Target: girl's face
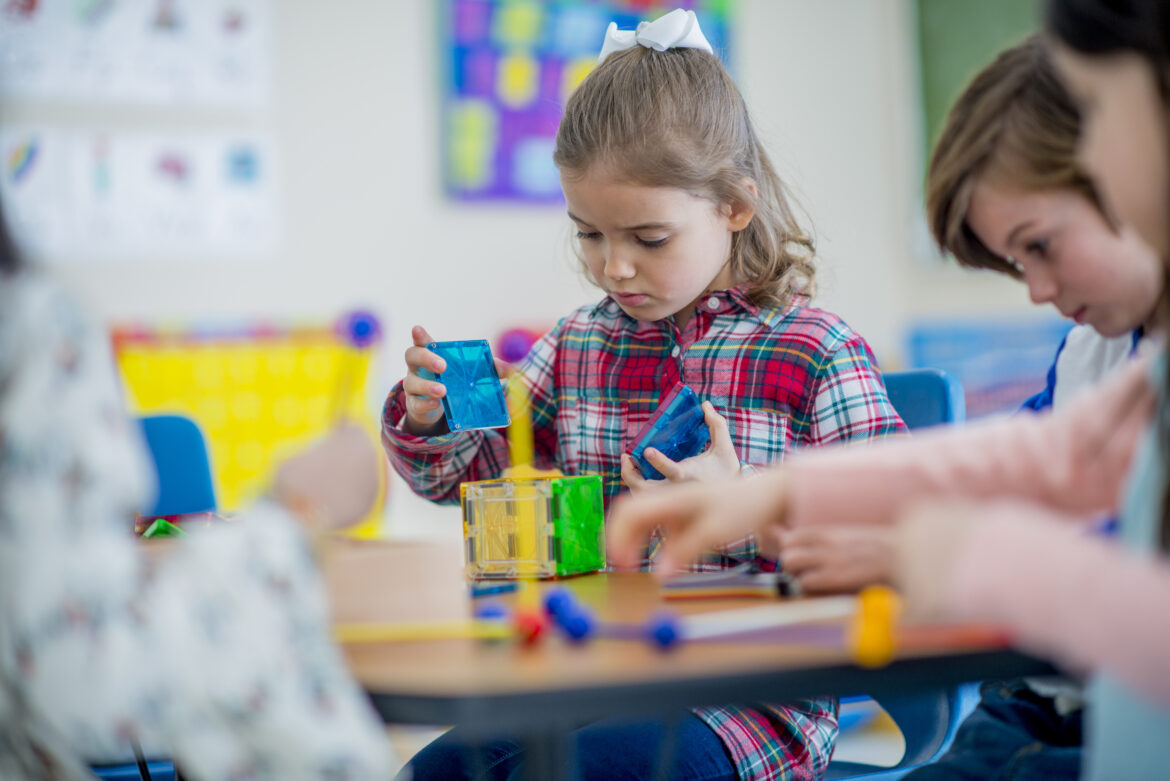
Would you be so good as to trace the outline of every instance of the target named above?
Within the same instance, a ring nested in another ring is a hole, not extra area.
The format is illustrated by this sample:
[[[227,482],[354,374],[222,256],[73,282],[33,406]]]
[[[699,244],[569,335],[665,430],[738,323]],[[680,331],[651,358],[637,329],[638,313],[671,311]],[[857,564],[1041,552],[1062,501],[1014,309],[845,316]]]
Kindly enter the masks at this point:
[[[643,186],[622,181],[601,166],[594,165],[579,178],[561,178],[569,215],[576,227],[585,262],[596,284],[612,296],[626,313],[641,321],[656,321],[673,315],[681,331],[704,292],[732,287],[737,283],[730,267],[732,233],[745,228],[752,218],[751,210],[741,206],[716,206],[710,201],[676,188]]]
[[[1013,258],[1021,267],[1033,303],[1052,303],[1064,316],[1089,325],[1105,337],[1121,336],[1148,322],[1153,315],[1162,287],[1160,264],[1156,253],[1138,238],[1135,231],[1125,228],[1115,233],[1097,207],[1079,192],[1070,189],[1029,191],[1006,187],[982,178],[976,181],[967,214],[967,223],[988,249],[1000,256]]]
[[[1055,43],[1052,57],[1082,114],[1082,137],[1078,152],[1082,165],[1094,180],[1109,206],[1123,223],[1130,225],[1163,257],[1170,257],[1170,231],[1167,226],[1169,181],[1168,154],[1170,147],[1166,108],[1159,91],[1155,74],[1145,59],[1132,53],[1103,56],[1087,56]]]

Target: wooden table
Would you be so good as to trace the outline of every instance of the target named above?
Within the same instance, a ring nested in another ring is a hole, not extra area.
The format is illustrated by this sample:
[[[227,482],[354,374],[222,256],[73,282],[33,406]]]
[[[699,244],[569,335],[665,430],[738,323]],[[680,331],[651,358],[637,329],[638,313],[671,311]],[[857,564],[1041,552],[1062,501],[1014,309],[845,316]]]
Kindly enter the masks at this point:
[[[465,735],[477,738],[511,737],[528,743],[532,778],[554,778],[565,734],[584,723],[605,717],[672,718],[697,705],[771,701],[830,694],[895,694],[942,688],[966,681],[1052,673],[1051,665],[1007,650],[979,648],[920,649],[900,654],[891,664],[876,670],[858,667],[843,648],[758,642],[708,641],[685,643],[665,653],[644,642],[601,638],[576,646],[555,635],[533,647],[465,640],[350,645],[344,649],[351,669],[370,696],[375,708],[387,722],[459,725]],[[656,581],[649,573],[607,573],[542,584],[538,587],[567,586],[603,620],[638,623],[662,608],[691,613],[761,604],[759,599],[661,601]],[[371,594],[395,594],[418,607],[428,600],[425,583],[404,583],[394,567],[378,567],[379,554],[366,549],[332,560],[330,569],[346,572],[350,585],[376,578],[354,594],[333,582],[334,605],[347,607],[347,621],[373,610]],[[365,573],[350,560],[354,554],[365,559]]]

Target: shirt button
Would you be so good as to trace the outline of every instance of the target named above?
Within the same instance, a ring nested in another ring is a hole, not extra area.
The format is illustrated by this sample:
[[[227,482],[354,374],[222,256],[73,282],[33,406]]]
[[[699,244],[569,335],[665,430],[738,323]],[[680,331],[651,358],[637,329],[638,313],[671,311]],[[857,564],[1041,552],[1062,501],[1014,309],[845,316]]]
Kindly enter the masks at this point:
[[[718,297],[712,296],[707,299],[707,305],[709,309],[714,310],[718,308],[720,303]]]
[[[672,356],[677,358],[680,354],[681,351],[679,346],[675,345],[672,349],[671,354]]]

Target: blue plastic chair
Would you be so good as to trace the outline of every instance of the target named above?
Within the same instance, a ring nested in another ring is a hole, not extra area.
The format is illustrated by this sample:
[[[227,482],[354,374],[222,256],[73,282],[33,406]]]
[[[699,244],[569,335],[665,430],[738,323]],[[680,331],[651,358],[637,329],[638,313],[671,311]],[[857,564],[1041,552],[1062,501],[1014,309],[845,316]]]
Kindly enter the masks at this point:
[[[908,695],[874,697],[902,731],[906,749],[899,762],[891,767],[848,761],[831,761],[824,778],[829,779],[864,779],[868,781],[894,781],[918,766],[934,761],[950,747],[958,727],[979,701],[978,683],[967,683],[940,690]],[[962,387],[954,377],[938,369],[916,369],[883,374],[890,401],[910,430],[965,421],[965,397]]]
[[[209,457],[203,433],[195,422],[189,418],[176,415],[143,416],[140,420],[144,435],[154,461],[158,477],[158,494],[154,506],[144,515],[153,516],[174,515],[214,511],[216,504]]]
[[[176,415],[159,415],[140,418],[140,423],[156,469],[158,491],[155,503],[144,515],[151,516],[177,515],[213,511],[216,506],[209,456],[204,436],[196,423],[189,418]],[[145,777],[136,762],[90,767],[95,775],[104,781],[136,781]],[[178,776],[171,761],[152,760],[145,763],[151,781],[174,781]]]

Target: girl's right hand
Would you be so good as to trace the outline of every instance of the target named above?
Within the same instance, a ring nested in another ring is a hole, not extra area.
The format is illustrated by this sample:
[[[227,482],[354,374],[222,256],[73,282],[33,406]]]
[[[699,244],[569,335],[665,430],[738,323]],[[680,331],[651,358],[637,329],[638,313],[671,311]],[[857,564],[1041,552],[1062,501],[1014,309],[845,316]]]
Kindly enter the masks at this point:
[[[447,392],[443,383],[420,376],[419,369],[424,368],[439,375],[446,370],[446,363],[442,358],[425,347],[434,340],[422,326],[414,326],[411,331],[413,346],[407,349],[405,355],[408,373],[403,382],[406,412],[402,425],[403,430],[411,435],[434,436],[448,432],[441,399]]]

